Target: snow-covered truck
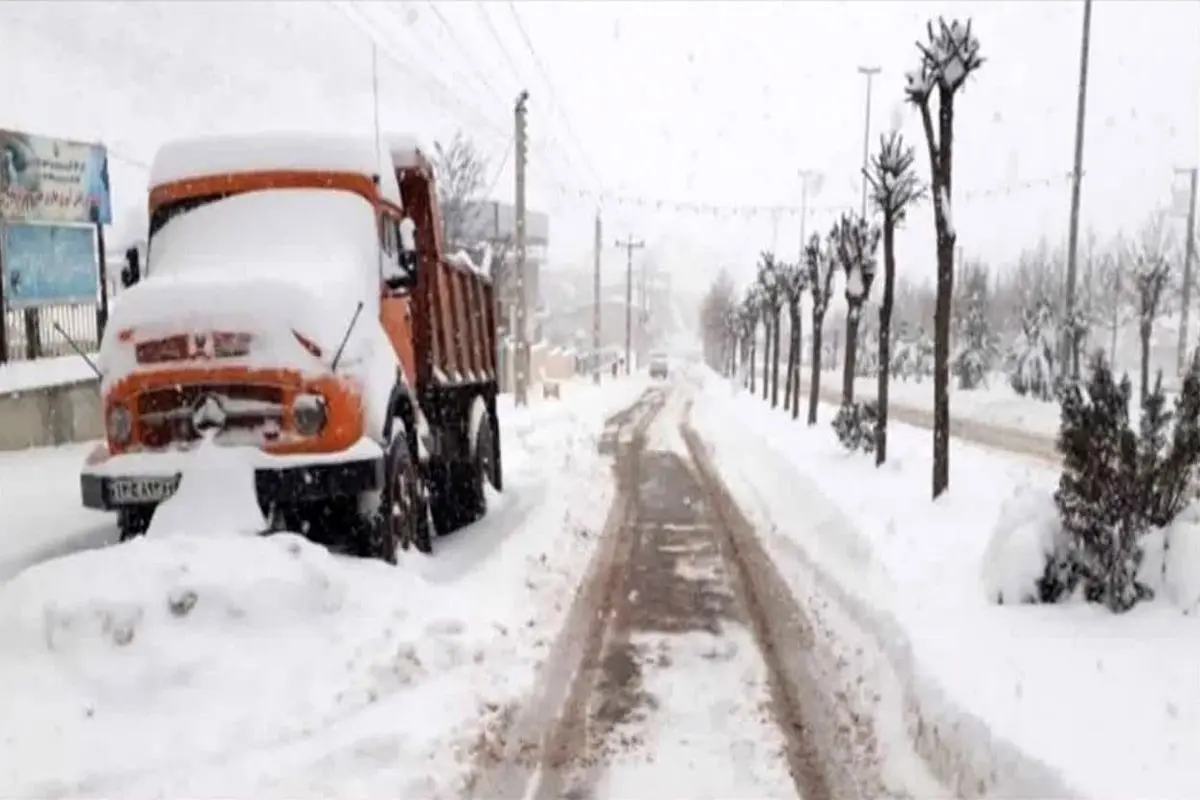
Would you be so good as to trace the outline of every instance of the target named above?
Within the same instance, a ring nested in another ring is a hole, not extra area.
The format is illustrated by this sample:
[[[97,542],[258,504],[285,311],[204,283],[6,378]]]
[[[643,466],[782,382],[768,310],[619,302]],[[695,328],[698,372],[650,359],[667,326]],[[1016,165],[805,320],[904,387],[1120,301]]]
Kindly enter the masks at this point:
[[[413,141],[326,136],[277,135],[210,138],[171,142],[160,149],[150,170],[148,251],[144,273],[114,299],[98,359],[106,437],[87,458],[80,479],[86,507],[116,511],[122,540],[145,533],[157,505],[174,494],[198,446],[232,446],[253,462],[255,490],[269,530],[296,530],[345,552],[393,561],[399,547],[431,552],[433,537],[477,520],[487,512],[486,484],[502,488],[493,286],[469,258],[445,255],[432,166]]]

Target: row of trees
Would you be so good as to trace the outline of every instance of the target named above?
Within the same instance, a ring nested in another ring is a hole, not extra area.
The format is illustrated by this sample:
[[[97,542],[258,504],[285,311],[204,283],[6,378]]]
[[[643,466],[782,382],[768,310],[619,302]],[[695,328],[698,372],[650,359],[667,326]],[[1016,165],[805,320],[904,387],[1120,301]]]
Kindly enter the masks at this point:
[[[923,195],[933,198],[937,262],[934,319],[934,410],[932,494],[935,499],[949,487],[949,398],[951,323],[956,235],[951,209],[954,100],[966,81],[983,64],[978,40],[972,33],[970,23],[939,21],[926,25],[927,41],[918,43],[919,68],[906,76],[905,96],[920,112],[931,176],[926,188],[914,171],[916,155],[897,132],[884,136],[866,171],[877,221],[846,212],[824,238],[815,235],[805,246],[801,264],[788,265],[767,252],[761,255],[755,284],[735,303],[727,278],[715,284],[702,310],[707,349],[714,363],[731,374],[736,362],[753,364],[759,324],[765,329],[763,391],[777,405],[780,313],[786,304],[792,322],[785,395],[790,394],[793,418],[798,416],[799,297],[808,292],[813,326],[808,425],[816,424],[820,384],[823,323],[830,304],[834,272],[839,269],[845,273],[846,326],[841,418],[872,426],[871,436],[856,435],[855,441],[870,442],[878,465],[886,462],[889,369],[879,369],[878,399],[872,410],[854,404],[854,380],[862,309],[876,275],[878,245],[883,244],[884,286],[879,312],[877,363],[891,364],[891,327],[896,285],[895,230],[904,222],[907,209]]]

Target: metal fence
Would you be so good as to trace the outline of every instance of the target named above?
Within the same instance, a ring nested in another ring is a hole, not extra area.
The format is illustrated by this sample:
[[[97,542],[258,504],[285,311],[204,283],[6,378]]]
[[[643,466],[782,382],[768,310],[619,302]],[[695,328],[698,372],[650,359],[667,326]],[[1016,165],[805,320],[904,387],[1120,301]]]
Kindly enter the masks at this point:
[[[97,332],[97,305],[93,303],[83,304],[59,305],[19,310],[5,309],[4,322],[6,329],[7,353],[0,353],[0,363],[7,361],[22,361],[70,355],[75,352],[68,340],[68,336],[85,352],[94,352],[98,349],[99,339]],[[61,328],[63,333],[55,327],[55,323]]]

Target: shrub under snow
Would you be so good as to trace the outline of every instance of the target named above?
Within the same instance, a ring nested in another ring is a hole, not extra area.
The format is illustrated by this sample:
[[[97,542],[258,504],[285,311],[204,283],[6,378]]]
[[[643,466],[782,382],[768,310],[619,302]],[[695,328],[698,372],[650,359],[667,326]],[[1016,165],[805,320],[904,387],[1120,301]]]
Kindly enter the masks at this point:
[[[1127,377],[1118,384],[1101,355],[1094,357],[1087,386],[1074,384],[1063,387],[1058,447],[1065,461],[1053,502],[1058,524],[1050,517],[1047,499],[1020,493],[1005,506],[985,557],[984,580],[990,598],[998,602],[1057,602],[1079,594],[1118,613],[1163,589],[1186,609],[1194,606],[1200,593],[1200,546],[1195,541],[1200,508],[1177,520],[1196,498],[1196,470],[1200,460],[1200,352],[1196,355],[1173,411],[1167,410],[1160,382],[1143,404],[1141,421],[1135,429],[1129,418],[1130,383]]]
[[[873,453],[875,448],[875,426],[878,419],[878,404],[873,401],[857,401],[840,407],[832,423],[833,428],[839,441],[847,450],[854,452]]]

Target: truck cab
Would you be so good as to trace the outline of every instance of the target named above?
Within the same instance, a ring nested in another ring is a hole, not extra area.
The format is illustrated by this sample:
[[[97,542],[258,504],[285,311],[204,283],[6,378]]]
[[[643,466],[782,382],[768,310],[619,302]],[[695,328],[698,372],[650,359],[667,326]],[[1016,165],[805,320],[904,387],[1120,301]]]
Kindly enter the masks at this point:
[[[434,536],[463,526],[486,513],[486,485],[501,487],[492,284],[469,262],[443,254],[434,176],[428,161],[413,140],[398,136],[386,149],[368,139],[304,134],[205,138],[171,142],[160,149],[151,168],[146,268],[114,301],[98,358],[106,438],[88,457],[80,477],[84,506],[116,511],[122,539],[146,532],[157,505],[174,493],[199,442],[240,448],[254,464],[256,493],[270,528],[300,531],[339,550],[394,561],[401,547],[430,552]]]

